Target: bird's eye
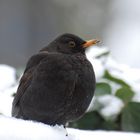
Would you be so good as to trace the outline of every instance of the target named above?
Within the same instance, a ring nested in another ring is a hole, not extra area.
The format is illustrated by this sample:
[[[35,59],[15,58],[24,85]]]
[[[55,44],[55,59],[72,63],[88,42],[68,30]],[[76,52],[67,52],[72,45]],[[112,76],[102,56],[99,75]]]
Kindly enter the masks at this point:
[[[69,43],[69,47],[75,47],[75,45],[76,45],[74,41],[70,41]]]

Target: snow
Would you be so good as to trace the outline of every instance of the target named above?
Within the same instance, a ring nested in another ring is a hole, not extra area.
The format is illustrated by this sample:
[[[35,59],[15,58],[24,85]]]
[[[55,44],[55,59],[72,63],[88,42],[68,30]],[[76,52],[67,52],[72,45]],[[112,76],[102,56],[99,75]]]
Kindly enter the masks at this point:
[[[85,139],[92,140],[103,140],[107,139],[116,140],[139,140],[140,138],[140,134],[136,133],[121,132],[111,131],[104,131],[100,130],[96,131],[88,131],[80,130],[70,129],[70,131],[68,131],[72,134],[75,134],[77,138],[76,140],[87,140]]]
[[[124,106],[124,105],[123,101],[116,97],[112,95],[103,95],[105,96],[101,96],[97,98],[97,101],[103,106],[99,112],[104,118],[113,120],[121,111]]]
[[[140,69],[136,68],[133,68],[127,65],[122,64],[118,63],[110,56],[107,59],[107,60],[104,66],[105,66],[106,69],[109,70],[110,73],[115,77],[119,78],[123,80],[130,85],[132,89],[135,93],[133,100],[133,101],[140,102],[140,85],[139,87],[140,83]]]
[[[119,78],[123,80],[130,85],[132,89],[135,93],[134,98],[133,96],[133,101],[138,102],[140,102],[140,69],[130,67],[130,66],[123,64],[118,63],[114,58],[110,55],[105,56],[104,59],[97,59],[97,57],[101,54],[108,52],[108,49],[104,47],[91,47],[86,53],[87,57],[93,66],[95,71],[96,79],[97,81],[101,81],[106,82],[110,84],[112,88],[112,95],[105,95],[97,98],[99,104],[103,106],[100,111],[100,114],[105,118],[112,119],[118,114],[119,114],[124,105],[122,101],[118,98],[114,96],[113,95],[118,88],[120,88],[120,86],[112,82],[112,83],[109,81],[104,80],[106,79],[102,79],[102,77],[104,73],[105,70],[107,70],[115,77]],[[91,111],[91,107],[92,109],[94,105],[94,99],[93,99],[89,107],[88,111]]]
[[[100,79],[102,77],[104,73],[105,68],[104,67],[101,61],[95,58],[98,56],[98,55],[103,53],[107,51],[107,49],[103,48],[99,48],[94,46],[94,47],[89,48],[86,52],[86,56],[91,63],[94,69],[96,77],[96,80]]]
[[[12,94],[16,92],[17,86],[16,74],[16,70],[12,67],[7,65],[1,64],[0,67],[0,113],[4,114],[8,116],[12,115],[11,114],[11,110],[12,104],[13,99]]]
[[[0,113],[7,115],[5,116],[10,116],[11,115],[11,111],[13,98],[12,97],[7,95],[8,94],[0,94]]]
[[[30,121],[26,121],[18,119],[7,117],[1,116],[0,119],[0,139],[5,140],[64,140],[68,139],[67,140],[71,139],[71,137],[70,135],[67,139],[66,132],[66,131],[62,126],[58,126],[52,127],[48,125],[43,125],[45,124]]]
[[[0,92],[13,85],[14,83],[15,85],[16,79],[16,73],[15,69],[7,65],[1,64],[0,67]]]
[[[105,70],[107,70],[115,77],[119,78],[123,80],[130,85],[132,89],[135,93],[135,95],[133,99],[133,101],[140,102],[140,69],[132,67],[131,67],[128,65],[119,63],[113,58],[111,54],[105,57],[103,58],[105,59],[97,59],[97,57],[101,54],[103,54],[109,51],[106,47],[101,47],[93,46],[95,47],[91,47],[86,53],[86,55],[89,60],[93,66],[95,71],[96,79],[97,81],[101,81],[100,80],[103,75]],[[110,84],[113,86],[113,90],[114,90],[118,89],[118,85],[113,85],[113,83]]]
[[[103,140],[109,138],[111,138],[111,140],[117,140],[121,139],[126,140],[130,140],[134,139],[135,140],[139,140],[140,138],[140,134],[136,133],[119,132],[111,131],[104,131],[100,130],[96,131],[88,131],[75,129],[69,128],[64,129],[63,126],[51,126],[36,122],[31,121],[27,121],[13,118],[9,117],[0,116],[0,139],[5,140],[87,140],[85,139],[91,140],[95,139],[96,140]],[[69,134],[68,135],[68,136],[65,135]]]

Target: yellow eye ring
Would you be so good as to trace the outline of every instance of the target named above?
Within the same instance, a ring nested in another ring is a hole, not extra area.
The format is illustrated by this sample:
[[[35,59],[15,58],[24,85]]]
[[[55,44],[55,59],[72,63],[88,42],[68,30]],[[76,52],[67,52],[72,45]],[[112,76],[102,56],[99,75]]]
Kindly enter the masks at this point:
[[[74,41],[70,41],[69,43],[69,47],[75,47],[76,45]]]

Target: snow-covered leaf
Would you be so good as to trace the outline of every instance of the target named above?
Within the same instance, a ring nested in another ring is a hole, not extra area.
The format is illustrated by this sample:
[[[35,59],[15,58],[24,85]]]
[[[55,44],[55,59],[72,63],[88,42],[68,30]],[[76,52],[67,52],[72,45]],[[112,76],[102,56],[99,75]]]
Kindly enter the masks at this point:
[[[121,79],[118,78],[113,76],[109,73],[110,72],[106,70],[104,75],[104,79],[105,78],[114,82],[122,86],[130,87],[126,82]]]

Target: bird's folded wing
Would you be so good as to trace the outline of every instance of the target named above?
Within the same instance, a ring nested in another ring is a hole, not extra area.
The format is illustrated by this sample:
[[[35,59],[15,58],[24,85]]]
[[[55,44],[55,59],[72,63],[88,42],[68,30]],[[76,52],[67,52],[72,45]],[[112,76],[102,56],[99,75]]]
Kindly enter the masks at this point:
[[[13,116],[15,111],[16,106],[18,103],[21,97],[24,93],[30,84],[30,83],[32,79],[32,74],[35,68],[40,62],[40,61],[46,57],[47,53],[43,52],[42,53],[38,53],[38,54],[32,56],[29,60],[27,64],[26,68],[22,77],[20,81],[19,87],[18,87],[16,95],[13,102],[12,113]]]

